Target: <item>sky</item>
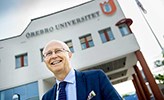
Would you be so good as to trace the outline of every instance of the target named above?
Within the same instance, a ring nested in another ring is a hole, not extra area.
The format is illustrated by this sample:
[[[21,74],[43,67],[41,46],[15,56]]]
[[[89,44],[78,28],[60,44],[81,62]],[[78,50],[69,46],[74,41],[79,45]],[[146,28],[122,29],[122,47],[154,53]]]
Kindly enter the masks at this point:
[[[142,4],[145,9],[146,9],[147,13],[145,14],[140,10],[135,1],[136,0],[118,0],[121,7],[124,13],[127,18],[131,18],[133,20],[133,24],[131,26],[132,31],[135,35],[138,42],[141,50],[150,68],[153,69],[154,67],[153,62],[158,59],[159,59],[163,58],[161,54],[162,50],[159,45],[153,34],[153,32],[158,39],[161,45],[164,46],[164,33],[163,29],[164,17],[163,8],[164,10],[164,1],[162,0],[139,0]],[[53,13],[79,4],[90,0],[0,0],[0,40],[3,39],[19,35],[23,32],[32,19],[45,15]],[[114,87],[118,90],[120,94],[124,94],[126,89],[126,92],[130,92],[135,90],[131,82],[126,82],[126,84],[120,84]],[[147,24],[144,18],[145,17],[148,23]],[[128,90],[127,87],[126,86],[129,86]],[[127,85],[123,86],[121,85]]]

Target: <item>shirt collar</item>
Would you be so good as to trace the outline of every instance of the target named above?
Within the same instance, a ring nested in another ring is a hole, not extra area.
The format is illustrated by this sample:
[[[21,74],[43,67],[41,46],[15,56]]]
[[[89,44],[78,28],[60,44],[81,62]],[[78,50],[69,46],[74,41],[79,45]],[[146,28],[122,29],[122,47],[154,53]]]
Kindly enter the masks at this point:
[[[75,83],[75,72],[73,68],[72,67],[70,71],[63,81],[67,81],[66,82],[71,84]],[[59,83],[62,82],[56,79],[56,82],[59,87]]]

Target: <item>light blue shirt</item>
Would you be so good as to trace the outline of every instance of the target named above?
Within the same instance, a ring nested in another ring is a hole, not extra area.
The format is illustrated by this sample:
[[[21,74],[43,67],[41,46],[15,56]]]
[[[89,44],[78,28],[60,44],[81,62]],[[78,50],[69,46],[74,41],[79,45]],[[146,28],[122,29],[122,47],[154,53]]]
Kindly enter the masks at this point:
[[[76,86],[75,73],[74,69],[72,68],[68,74],[63,81],[66,81],[67,83],[67,84],[65,88],[66,90],[67,100],[77,100],[77,95],[75,94],[77,94],[76,90]],[[56,80],[57,84],[57,89],[56,100],[58,100],[59,88],[58,90],[60,81],[58,80]]]

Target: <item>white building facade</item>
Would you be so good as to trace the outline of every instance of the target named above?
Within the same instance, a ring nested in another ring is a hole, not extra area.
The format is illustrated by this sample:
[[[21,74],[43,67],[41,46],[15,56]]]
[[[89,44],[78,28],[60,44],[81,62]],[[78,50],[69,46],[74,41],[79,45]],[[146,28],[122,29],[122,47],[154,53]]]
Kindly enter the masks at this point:
[[[74,69],[81,70],[97,69],[100,68],[104,70],[113,84],[118,84],[118,83],[132,79],[132,74],[134,73],[133,66],[137,63],[137,59],[134,52],[139,50],[139,46],[134,35],[130,29],[130,25],[132,24],[132,20],[125,18],[125,17],[117,1],[115,0],[110,0],[106,3],[101,0],[93,0],[83,4],[67,9],[47,15],[38,18],[32,19],[28,26],[21,35],[14,37],[0,40],[0,100],[15,100],[16,97],[22,100],[39,100],[45,92],[55,84],[55,79],[53,75],[47,68],[43,61],[42,56],[42,51],[45,44],[49,41],[55,39],[63,41],[67,43],[73,53],[72,64],[74,67]]]

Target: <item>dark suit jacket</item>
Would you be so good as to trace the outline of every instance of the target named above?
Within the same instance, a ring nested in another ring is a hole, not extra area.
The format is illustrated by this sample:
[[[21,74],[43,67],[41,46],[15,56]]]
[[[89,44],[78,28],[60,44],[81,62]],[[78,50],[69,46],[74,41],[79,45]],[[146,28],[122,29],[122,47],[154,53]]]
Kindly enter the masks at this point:
[[[90,100],[122,100],[122,99],[118,93],[114,88],[105,74],[102,70],[93,70],[81,72],[75,70],[76,80],[77,97],[77,100],[87,100],[87,98],[89,94],[92,90],[95,92],[96,96],[95,96]],[[56,83],[52,89],[51,89],[46,93],[44,95],[42,99],[43,100],[55,100],[56,96],[56,89],[57,85]]]

